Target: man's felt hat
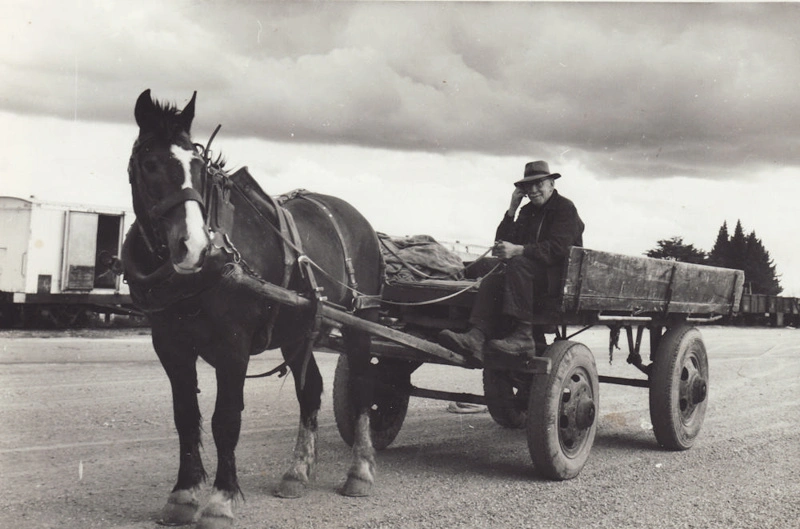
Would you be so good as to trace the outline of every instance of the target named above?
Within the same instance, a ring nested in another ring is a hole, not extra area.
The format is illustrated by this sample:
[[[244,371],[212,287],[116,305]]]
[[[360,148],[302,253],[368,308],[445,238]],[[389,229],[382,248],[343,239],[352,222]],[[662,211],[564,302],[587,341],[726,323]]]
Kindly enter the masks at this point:
[[[514,186],[520,186],[527,183],[547,178],[557,179],[562,176],[558,173],[550,173],[548,164],[544,161],[534,161],[526,164],[523,179],[515,182]]]

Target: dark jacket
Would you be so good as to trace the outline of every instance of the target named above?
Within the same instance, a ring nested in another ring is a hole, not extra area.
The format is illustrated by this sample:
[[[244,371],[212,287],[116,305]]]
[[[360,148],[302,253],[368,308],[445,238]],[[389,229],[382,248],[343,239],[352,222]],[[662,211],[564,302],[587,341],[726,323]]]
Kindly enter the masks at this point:
[[[570,246],[583,246],[582,236],[584,225],[573,202],[559,194],[555,189],[550,199],[542,207],[536,208],[531,202],[521,208],[516,220],[505,214],[496,232],[496,239],[524,246],[523,255],[546,268],[547,272],[549,291],[557,285],[563,272],[563,265],[569,253]]]

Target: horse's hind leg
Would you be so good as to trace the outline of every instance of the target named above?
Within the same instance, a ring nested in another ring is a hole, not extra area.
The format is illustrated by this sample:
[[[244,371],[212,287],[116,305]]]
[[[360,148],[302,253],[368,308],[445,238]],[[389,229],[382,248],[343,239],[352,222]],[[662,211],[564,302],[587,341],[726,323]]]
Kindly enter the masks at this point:
[[[283,476],[280,484],[275,492],[277,496],[285,498],[297,498],[302,496],[310,479],[313,479],[317,456],[318,414],[321,402],[322,380],[315,358],[311,354],[306,361],[304,352],[307,348],[306,341],[282,348],[283,354],[290,366],[295,383],[297,396],[300,407],[300,421],[297,438],[290,467]]]
[[[159,352],[158,355],[171,383],[173,402],[174,420],[179,437],[180,457],[179,469],[177,481],[160,515],[159,523],[166,525],[180,525],[192,523],[199,508],[199,503],[196,495],[200,485],[206,478],[199,450],[201,439],[201,417],[197,397],[197,388],[196,359],[175,356]]]
[[[376,466],[374,449],[372,443],[370,431],[370,413],[373,397],[373,381],[370,375],[370,349],[371,339],[368,334],[350,329],[343,329],[344,346],[348,359],[348,364],[351,375],[350,392],[351,405],[356,411],[356,420],[352,453],[353,458],[346,481],[340,491],[343,495],[355,497],[368,496],[371,492],[374,480]]]

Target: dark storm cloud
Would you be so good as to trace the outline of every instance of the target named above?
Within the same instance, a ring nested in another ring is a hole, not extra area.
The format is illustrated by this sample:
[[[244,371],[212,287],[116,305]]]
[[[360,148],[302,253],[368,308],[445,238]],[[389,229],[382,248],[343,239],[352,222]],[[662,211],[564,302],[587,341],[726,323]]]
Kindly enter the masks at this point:
[[[404,150],[471,151],[492,154],[562,156],[585,163],[604,176],[671,176],[736,177],[766,166],[800,165],[800,43],[796,35],[800,22],[800,8],[793,4],[576,4],[504,3],[191,3],[176,8],[153,4],[146,8],[77,13],[49,26],[31,14],[31,23],[11,33],[12,45],[34,44],[17,58],[7,50],[1,68],[8,87],[0,106],[16,112],[50,114],[72,119],[129,122],[133,100],[143,88],[152,88],[154,95],[182,103],[198,89],[198,122],[210,128],[220,121],[228,134],[291,142],[342,143]]]

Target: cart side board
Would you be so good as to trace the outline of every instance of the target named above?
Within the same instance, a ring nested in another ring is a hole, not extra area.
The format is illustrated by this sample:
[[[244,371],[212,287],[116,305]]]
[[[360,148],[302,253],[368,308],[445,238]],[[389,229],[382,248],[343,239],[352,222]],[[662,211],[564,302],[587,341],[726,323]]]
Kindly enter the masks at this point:
[[[744,281],[743,271],[646,257],[623,255],[572,246],[567,260],[559,296],[539,300],[535,323],[585,324],[597,320],[600,314],[624,314],[631,316],[702,315],[727,316],[736,314],[740,306]],[[477,283],[473,280],[450,281],[438,280],[423,280],[412,282],[395,282],[384,285],[383,300],[388,303],[397,302],[409,304],[434,302],[439,298],[444,306],[471,308],[477,289]],[[417,311],[411,306],[404,316],[412,317]]]
[[[623,311],[637,313],[670,313],[730,315],[738,312],[744,281],[743,271],[644,257],[624,255],[572,247],[566,269],[561,300],[561,312],[604,311]]]

